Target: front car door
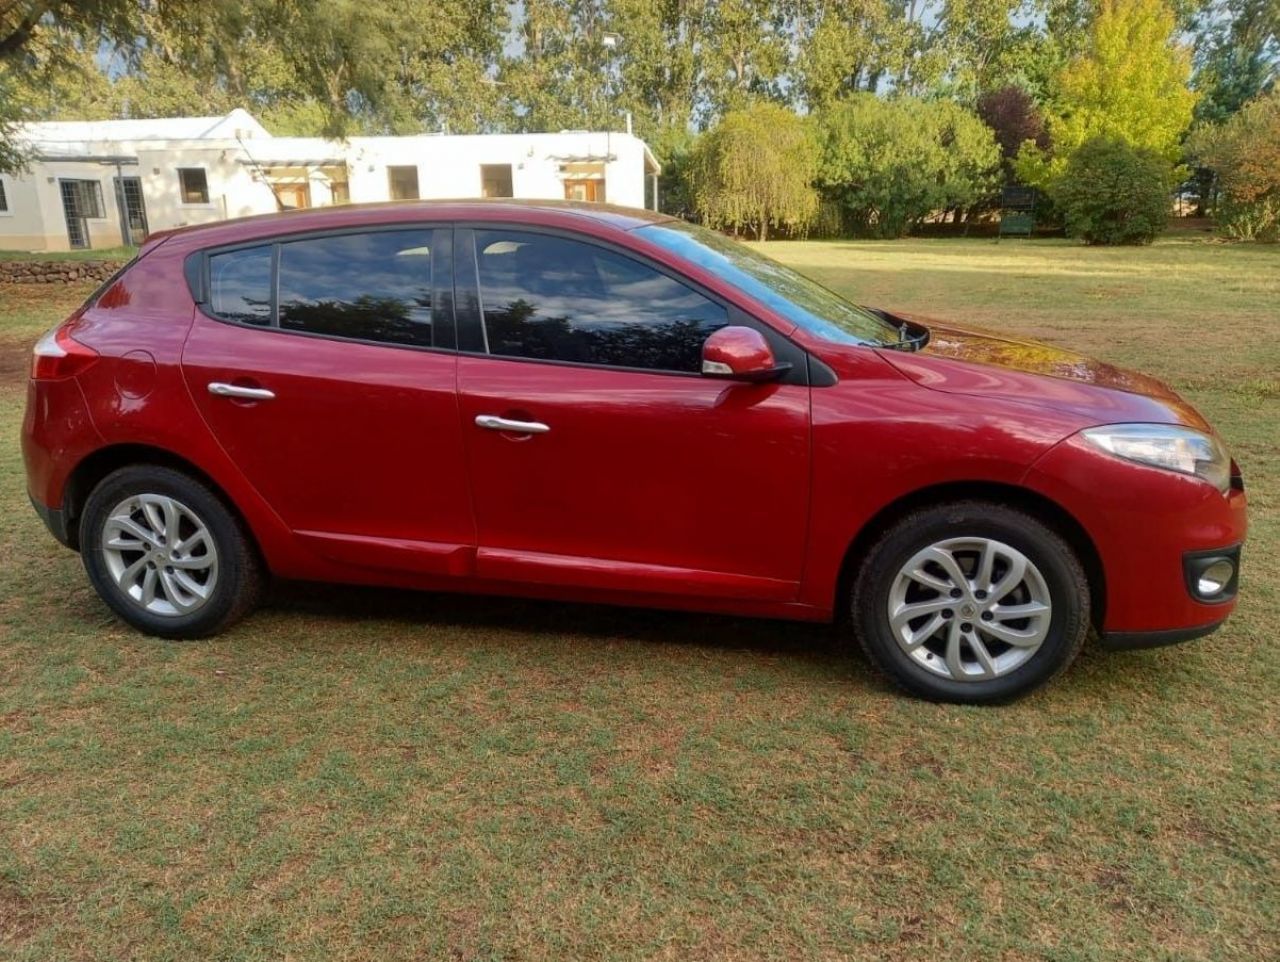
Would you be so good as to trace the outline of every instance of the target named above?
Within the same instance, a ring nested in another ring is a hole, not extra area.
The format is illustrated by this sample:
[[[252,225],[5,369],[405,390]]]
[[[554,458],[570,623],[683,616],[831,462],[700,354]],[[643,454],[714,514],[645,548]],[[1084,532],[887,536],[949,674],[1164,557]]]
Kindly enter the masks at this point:
[[[477,527],[477,574],[484,578],[642,593],[789,602],[796,597],[802,572],[809,477],[809,396],[802,355],[792,383],[746,384],[700,377],[701,344],[711,332],[730,323],[753,323],[707,293],[626,252],[577,236],[512,227],[457,228],[454,258],[458,268],[459,392]],[[790,344],[769,330],[781,350]]]
[[[332,561],[367,567],[456,575],[469,573],[474,551],[474,529],[467,490],[456,391],[450,229],[418,225],[279,238],[207,254],[204,265],[202,300],[183,352],[183,369],[190,391],[214,435],[247,478],[301,541]]]

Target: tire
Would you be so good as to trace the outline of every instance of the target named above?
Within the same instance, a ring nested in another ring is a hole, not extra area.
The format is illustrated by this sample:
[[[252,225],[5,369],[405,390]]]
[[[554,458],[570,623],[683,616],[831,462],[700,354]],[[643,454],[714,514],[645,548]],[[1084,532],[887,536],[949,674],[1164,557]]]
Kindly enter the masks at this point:
[[[890,526],[870,548],[855,579],[851,600],[854,633],[869,660],[905,690],[930,700],[974,704],[1006,702],[1028,694],[1065,670],[1082,648],[1090,623],[1090,593],[1084,570],[1068,543],[1042,521],[1024,512],[988,502],[966,501],[917,510]],[[980,567],[989,559],[990,568],[985,572]]]
[[[81,556],[90,581],[102,600],[124,621],[146,634],[175,639],[194,639],[217,634],[250,612],[259,600],[264,583],[263,566],[243,524],[221,499],[203,483],[179,471],[155,465],[135,465],[116,470],[99,482],[87,498],[80,523]]]

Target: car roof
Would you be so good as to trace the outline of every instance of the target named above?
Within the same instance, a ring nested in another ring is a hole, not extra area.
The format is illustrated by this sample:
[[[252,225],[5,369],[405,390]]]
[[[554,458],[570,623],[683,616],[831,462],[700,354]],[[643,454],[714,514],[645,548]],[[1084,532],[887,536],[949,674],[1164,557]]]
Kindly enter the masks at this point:
[[[171,238],[180,237],[187,243],[182,246],[203,247],[230,244],[283,234],[409,222],[417,220],[513,220],[525,223],[569,227],[595,224],[607,230],[626,231],[651,224],[671,221],[676,218],[654,211],[591,202],[513,199],[426,200],[354,204],[285,211],[182,227],[152,234],[144,246],[144,250]]]

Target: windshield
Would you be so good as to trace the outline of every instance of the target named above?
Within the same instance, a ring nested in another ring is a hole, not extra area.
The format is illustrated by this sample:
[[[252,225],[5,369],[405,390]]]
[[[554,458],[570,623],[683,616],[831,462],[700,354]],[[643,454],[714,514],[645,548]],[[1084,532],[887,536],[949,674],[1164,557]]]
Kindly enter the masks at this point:
[[[893,345],[900,341],[899,329],[868,310],[854,305],[811,279],[752,249],[708,229],[680,221],[672,221],[641,227],[634,232],[723,278],[805,330],[831,341],[858,344]]]

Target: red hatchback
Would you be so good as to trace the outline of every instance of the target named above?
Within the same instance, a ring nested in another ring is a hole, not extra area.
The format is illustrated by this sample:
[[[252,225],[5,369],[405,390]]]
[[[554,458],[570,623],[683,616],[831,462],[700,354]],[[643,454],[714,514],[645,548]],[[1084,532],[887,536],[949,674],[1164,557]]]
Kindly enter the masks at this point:
[[[843,619],[872,660],[906,688],[928,697],[976,703],[1010,698],[1049,680],[1074,658],[1091,627],[1106,647],[1147,647],[1212,632],[1234,607],[1246,511],[1241,475],[1205,419],[1160,382],[1056,348],[909,319],[851,304],[803,276],[719,235],[657,214],[591,205],[461,202],[330,208],[225,223],[154,236],[129,266],[36,346],[22,442],[34,505],[58,540],[80,551],[92,584],[118,616],[145,632],[174,638],[210,635],[249,611],[266,576],[546,597],[819,621]]]

